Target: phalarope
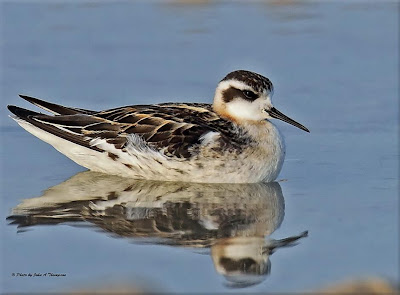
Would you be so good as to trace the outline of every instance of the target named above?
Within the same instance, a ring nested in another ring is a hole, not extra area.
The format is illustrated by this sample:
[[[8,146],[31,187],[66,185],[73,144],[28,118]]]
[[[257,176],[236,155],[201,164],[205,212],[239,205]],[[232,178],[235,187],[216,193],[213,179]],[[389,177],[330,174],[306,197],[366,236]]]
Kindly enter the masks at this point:
[[[103,111],[96,111],[67,107],[47,102],[36,98],[20,95],[24,99],[54,115],[46,115],[14,106],[8,106],[18,124],[26,130],[46,142],[78,164],[94,171],[134,178],[171,181],[222,183],[240,183],[269,182],[275,180],[281,169],[285,153],[284,141],[278,130],[269,120],[273,118],[282,120],[308,132],[307,128],[278,111],[272,104],[273,86],[269,79],[253,72],[239,70],[230,73],[220,81],[216,89],[213,104],[193,103],[165,103],[153,105],[138,105],[121,107]]]

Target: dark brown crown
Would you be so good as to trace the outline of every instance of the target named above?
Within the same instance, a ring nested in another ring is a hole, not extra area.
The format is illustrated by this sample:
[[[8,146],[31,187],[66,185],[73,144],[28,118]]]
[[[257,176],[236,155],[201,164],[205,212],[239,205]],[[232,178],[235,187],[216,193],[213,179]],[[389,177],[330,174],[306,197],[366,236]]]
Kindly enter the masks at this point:
[[[259,74],[252,72],[244,70],[237,70],[230,73],[224,78],[220,81],[233,80],[237,80],[243,82],[253,88],[253,89],[258,92],[262,92],[265,88],[266,89],[270,92],[274,91],[273,90],[273,85],[271,81],[267,78]]]

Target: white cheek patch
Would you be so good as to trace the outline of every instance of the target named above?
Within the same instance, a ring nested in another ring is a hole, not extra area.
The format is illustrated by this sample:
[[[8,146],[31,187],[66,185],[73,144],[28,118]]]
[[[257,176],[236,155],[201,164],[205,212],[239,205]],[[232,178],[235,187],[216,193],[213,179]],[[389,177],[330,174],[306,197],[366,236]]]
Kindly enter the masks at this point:
[[[226,104],[226,108],[227,112],[231,117],[242,120],[262,120],[265,116],[262,111],[261,101],[258,99],[252,102],[247,101],[242,99],[235,99],[230,102]]]
[[[265,103],[265,108],[271,108],[273,107],[271,99],[272,95],[268,95],[267,94],[266,99],[264,103]]]

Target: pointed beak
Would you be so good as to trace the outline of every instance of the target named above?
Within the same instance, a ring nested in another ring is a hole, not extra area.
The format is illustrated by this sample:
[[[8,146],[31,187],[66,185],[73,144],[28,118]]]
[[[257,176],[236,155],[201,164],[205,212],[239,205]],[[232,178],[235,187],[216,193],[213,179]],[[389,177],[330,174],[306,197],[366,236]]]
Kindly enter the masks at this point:
[[[299,123],[288,117],[279,111],[274,107],[270,108],[272,109],[267,110],[268,114],[273,118],[275,118],[281,120],[299,128],[307,132],[310,132],[307,128]]]

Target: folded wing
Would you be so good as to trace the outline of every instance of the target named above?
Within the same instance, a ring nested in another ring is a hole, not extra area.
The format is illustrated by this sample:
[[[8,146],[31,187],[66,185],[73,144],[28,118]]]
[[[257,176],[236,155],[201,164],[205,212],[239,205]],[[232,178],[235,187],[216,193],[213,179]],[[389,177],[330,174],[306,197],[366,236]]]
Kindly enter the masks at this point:
[[[201,136],[211,131],[221,133],[222,138],[231,136],[227,132],[226,125],[230,123],[218,117],[212,110],[211,106],[207,104],[170,104],[129,106],[98,112],[89,110],[65,107],[27,96],[20,96],[28,101],[54,114],[48,115],[35,112],[14,106],[8,106],[9,110],[15,115],[17,120],[23,120],[45,131],[79,145],[98,151],[105,151],[90,143],[95,139],[104,139],[108,143],[123,151],[130,139],[130,135],[134,134],[138,136],[150,147],[170,157],[188,158],[196,151],[195,147],[201,143]]]

